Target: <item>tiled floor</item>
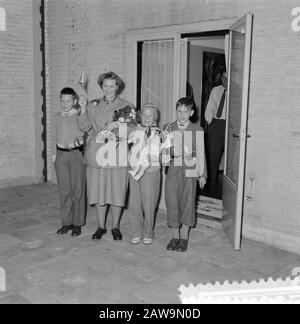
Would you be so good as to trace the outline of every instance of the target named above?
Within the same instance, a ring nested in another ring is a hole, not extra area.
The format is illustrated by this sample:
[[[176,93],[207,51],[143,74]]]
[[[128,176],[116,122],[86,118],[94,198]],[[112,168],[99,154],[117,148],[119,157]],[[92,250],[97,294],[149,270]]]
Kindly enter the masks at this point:
[[[199,225],[191,231],[188,251],[184,253],[167,251],[165,248],[173,233],[166,225],[165,215],[158,215],[156,225],[156,235],[153,244],[149,246],[140,245],[134,246],[130,244],[130,225],[125,212],[121,222],[121,229],[125,238],[120,242],[113,242],[110,231],[99,241],[92,241],[91,236],[97,226],[94,207],[89,209],[87,224],[83,229],[83,235],[74,239],[70,234],[59,236],[55,234],[59,226],[57,186],[53,185],[39,185],[0,190],[0,267],[5,268],[7,279],[7,292],[0,292],[0,303],[131,303],[180,303],[178,287],[182,284],[231,280],[250,280],[269,277],[288,276],[293,268],[300,265],[300,256],[245,239],[240,252],[233,251],[230,243],[222,231]],[[107,228],[110,229],[111,220],[108,216]]]

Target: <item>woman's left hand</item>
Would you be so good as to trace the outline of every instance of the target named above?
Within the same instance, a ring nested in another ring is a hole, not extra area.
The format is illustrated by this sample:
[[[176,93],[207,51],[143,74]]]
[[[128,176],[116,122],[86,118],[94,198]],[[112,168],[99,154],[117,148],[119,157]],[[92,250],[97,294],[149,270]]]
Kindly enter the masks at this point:
[[[106,134],[108,134],[113,130],[117,128],[118,128],[118,122],[114,121],[116,122],[111,122],[107,124],[105,128],[102,129],[101,133]]]

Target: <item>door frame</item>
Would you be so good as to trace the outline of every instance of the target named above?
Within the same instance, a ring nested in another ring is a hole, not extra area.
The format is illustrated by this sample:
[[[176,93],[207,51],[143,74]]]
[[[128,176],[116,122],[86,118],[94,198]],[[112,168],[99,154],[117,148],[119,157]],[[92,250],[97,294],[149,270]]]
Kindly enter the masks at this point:
[[[180,72],[181,53],[182,35],[189,34],[203,33],[217,31],[229,30],[232,25],[239,19],[235,16],[225,19],[197,22],[189,24],[171,25],[167,26],[128,30],[125,34],[125,70],[127,89],[127,96],[129,101],[136,105],[137,93],[137,76],[138,68],[137,64],[138,60],[138,43],[144,41],[172,39],[174,40],[174,60],[173,93],[172,107],[176,107],[176,103],[180,96],[181,87]],[[162,200],[159,207],[161,211],[166,212],[166,206]],[[170,116],[173,121],[175,118],[175,109],[171,109]],[[163,200],[164,195],[162,195]]]
[[[137,66],[138,42],[154,40],[174,39],[174,66],[173,89],[173,98],[172,102],[174,108],[180,95],[180,60],[181,62],[180,52],[182,35],[187,34],[226,30],[237,21],[237,16],[224,19],[197,22],[189,24],[171,25],[167,26],[127,30],[125,37],[125,42],[126,46],[125,51],[125,67],[126,65],[125,75],[127,75],[127,92],[128,98],[132,103],[136,104],[137,92]],[[175,117],[175,112],[172,108],[171,115],[173,120]]]

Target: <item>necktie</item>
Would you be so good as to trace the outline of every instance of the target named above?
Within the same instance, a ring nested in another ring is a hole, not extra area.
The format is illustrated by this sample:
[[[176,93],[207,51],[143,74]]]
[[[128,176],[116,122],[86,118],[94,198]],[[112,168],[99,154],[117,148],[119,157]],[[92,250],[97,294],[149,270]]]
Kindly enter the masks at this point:
[[[145,132],[148,138],[151,136],[151,127],[149,126],[147,127]]]
[[[222,114],[225,100],[226,93],[226,89],[224,89],[221,99],[219,103],[219,105],[216,116],[218,118],[220,118]]]

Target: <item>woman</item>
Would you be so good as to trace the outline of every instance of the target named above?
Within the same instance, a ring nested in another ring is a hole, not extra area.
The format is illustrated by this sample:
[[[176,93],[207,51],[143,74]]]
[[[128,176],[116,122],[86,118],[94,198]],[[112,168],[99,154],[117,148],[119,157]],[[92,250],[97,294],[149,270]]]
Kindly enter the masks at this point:
[[[125,203],[128,184],[128,172],[127,167],[121,166],[114,166],[111,165],[103,167],[95,168],[87,165],[87,189],[88,199],[90,204],[95,204],[98,218],[98,229],[93,235],[93,239],[100,239],[106,232],[106,215],[109,205],[112,215],[112,234],[114,240],[122,240],[122,235],[119,228],[120,216]],[[119,96],[125,87],[125,84],[118,75],[113,72],[109,72],[100,75],[98,79],[98,83],[104,94],[103,98],[95,101],[87,105],[86,99],[82,98],[79,101],[81,108],[81,113],[78,117],[78,123],[80,128],[84,131],[92,130],[92,138],[94,138],[100,133],[108,133],[118,128],[118,122],[113,121],[114,112],[129,105],[133,108],[133,105]]]

